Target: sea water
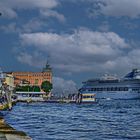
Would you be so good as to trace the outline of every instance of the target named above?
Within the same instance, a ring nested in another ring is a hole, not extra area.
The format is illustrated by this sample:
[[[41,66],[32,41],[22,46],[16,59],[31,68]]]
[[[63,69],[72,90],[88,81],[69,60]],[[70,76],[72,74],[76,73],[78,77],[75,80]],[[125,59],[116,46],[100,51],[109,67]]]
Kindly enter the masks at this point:
[[[73,104],[66,104],[44,103],[17,103],[17,105],[13,107],[12,111],[5,113],[4,117],[7,123],[8,123],[18,130],[24,131],[30,136],[31,136],[33,140],[130,140],[128,139],[135,140],[140,140],[140,100],[101,100],[95,104],[79,104],[81,105]]]

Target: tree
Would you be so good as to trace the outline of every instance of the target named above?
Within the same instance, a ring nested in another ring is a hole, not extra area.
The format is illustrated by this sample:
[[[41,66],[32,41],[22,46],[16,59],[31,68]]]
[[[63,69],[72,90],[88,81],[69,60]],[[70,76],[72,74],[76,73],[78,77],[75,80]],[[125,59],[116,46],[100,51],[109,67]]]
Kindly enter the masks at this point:
[[[31,92],[40,92],[40,87],[38,86],[31,86],[28,85],[24,86],[18,86],[16,87],[16,91],[20,91]]]
[[[52,84],[48,81],[43,81],[41,85],[41,89],[46,92],[46,93],[51,91],[52,87]]]

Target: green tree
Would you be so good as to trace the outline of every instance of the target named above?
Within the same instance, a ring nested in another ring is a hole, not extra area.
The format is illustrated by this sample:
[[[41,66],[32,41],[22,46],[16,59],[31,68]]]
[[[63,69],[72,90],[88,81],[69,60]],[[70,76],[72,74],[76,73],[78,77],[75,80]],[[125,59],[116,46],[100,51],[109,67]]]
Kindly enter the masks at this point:
[[[40,92],[40,90],[39,86],[33,86],[32,89],[33,87],[32,91],[36,92]]]
[[[28,85],[24,86],[18,86],[16,87],[16,91],[20,91],[31,92],[40,92],[40,87],[38,86],[31,86]]]
[[[41,89],[46,92],[46,93],[51,91],[52,87],[52,84],[48,81],[43,81],[41,85]]]

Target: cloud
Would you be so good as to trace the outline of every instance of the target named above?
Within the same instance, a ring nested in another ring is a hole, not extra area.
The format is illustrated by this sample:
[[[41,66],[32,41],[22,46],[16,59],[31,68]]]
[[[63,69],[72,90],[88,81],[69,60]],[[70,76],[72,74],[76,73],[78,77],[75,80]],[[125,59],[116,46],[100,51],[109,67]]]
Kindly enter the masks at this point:
[[[10,33],[19,32],[19,30],[16,25],[16,23],[11,23],[7,25],[4,25],[0,26],[0,30],[5,31],[3,32]]]
[[[60,70],[63,72],[90,72],[94,71],[96,72],[105,70],[110,70],[110,66],[114,71],[113,62],[121,56],[126,55],[126,50],[130,49],[128,44],[126,43],[125,39],[121,38],[120,36],[113,32],[96,32],[91,30],[85,29],[80,29],[73,32],[75,33],[70,34],[66,34],[46,33],[37,33],[21,34],[20,37],[25,50],[26,49],[28,50],[29,47],[34,48],[37,52],[37,50],[40,51],[45,54],[49,54],[50,58],[51,65],[52,65],[54,69]]]
[[[97,28],[97,29],[102,32],[109,32],[110,28],[109,23],[105,21]]]
[[[1,30],[7,33],[16,33],[18,34],[23,32],[27,33],[32,32],[36,32],[42,29],[43,29],[43,27],[47,26],[47,24],[46,20],[51,17],[52,17],[63,23],[63,22],[67,21],[66,20],[63,14],[57,12],[55,9],[56,8],[60,5],[60,2],[57,0],[12,0],[12,3],[11,0],[6,0],[4,1],[0,1],[0,7],[2,15],[1,18],[8,18],[7,22],[0,27]],[[15,18],[19,18],[19,20],[13,20]],[[29,16],[28,13],[28,11],[29,12]],[[7,21],[5,19],[3,20]],[[26,19],[25,16],[27,17]],[[11,20],[9,20],[10,18]]]
[[[132,18],[138,18],[140,15],[140,1],[138,0],[96,0],[94,1],[90,1],[88,2],[92,2],[94,6],[93,5],[93,10],[90,10],[93,12],[91,13],[94,17],[95,15],[97,16],[101,14],[103,15],[116,17],[120,17],[124,16]]]
[[[38,31],[43,27],[45,23],[42,21],[38,19],[34,18],[30,20],[26,23],[18,25],[16,22],[12,22],[6,25],[2,25],[0,26],[0,30],[4,31],[6,33],[18,33],[16,34],[24,33],[28,33]]]
[[[12,9],[9,7],[5,7],[5,6],[1,4],[1,3],[0,1],[0,6],[1,12],[3,17],[10,18],[16,18],[17,17],[17,13]]]
[[[59,21],[64,22],[65,22],[65,18],[64,15],[58,13],[58,12],[51,10],[46,10],[42,9],[44,10],[40,10],[41,15],[45,17],[54,17],[58,19]]]
[[[63,96],[68,96],[70,94],[77,93],[77,86],[75,82],[71,80],[66,80],[62,78],[58,77],[53,77],[53,92],[54,96],[60,97]]]
[[[16,11],[23,10],[34,10],[34,9],[38,11],[44,11],[46,12],[42,12],[40,13],[48,16],[46,17],[55,17],[60,20],[64,20],[64,16],[63,15],[58,13],[58,12],[51,10],[50,9],[56,8],[59,4],[58,0],[12,0],[12,3],[11,0],[7,0],[5,1],[0,1],[0,6],[1,12],[3,17],[10,18],[14,18],[18,17],[18,12]]]
[[[11,0],[7,0],[5,1],[1,1],[0,4],[1,5],[5,7],[8,7],[14,10],[14,8],[19,9],[27,9],[32,8],[30,9],[39,8],[53,8],[57,6],[58,4],[57,0],[23,0],[25,1],[21,0],[12,0],[12,3]]]
[[[115,72],[115,70],[119,73],[128,72],[128,70],[135,69],[133,68],[138,68],[139,65],[140,67],[140,62],[137,58],[139,57],[140,53],[140,49],[136,48],[132,49],[131,51],[129,51],[127,55],[123,56],[119,56],[117,59],[108,61],[101,66],[104,67],[108,67],[110,70]]]
[[[30,54],[26,52],[22,52],[17,55],[19,56],[16,56],[17,60],[22,63],[24,64],[28,64],[29,66],[38,67],[39,68],[43,66],[46,62],[44,58],[45,57],[42,57],[41,53],[37,52],[35,52],[31,54]]]
[[[27,33],[32,32],[34,32],[40,30],[44,24],[44,22],[38,19],[34,18],[35,19],[30,19],[32,20],[28,21],[28,23],[27,23],[23,25],[22,24],[21,31],[22,32],[27,32],[25,33],[29,32]]]

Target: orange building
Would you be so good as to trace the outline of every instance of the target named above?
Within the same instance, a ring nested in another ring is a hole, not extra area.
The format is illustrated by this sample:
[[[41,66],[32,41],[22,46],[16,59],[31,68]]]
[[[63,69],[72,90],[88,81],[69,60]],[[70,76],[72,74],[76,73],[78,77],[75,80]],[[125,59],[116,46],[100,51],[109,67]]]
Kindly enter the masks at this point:
[[[47,63],[45,68],[43,68],[42,72],[12,72],[12,74],[14,78],[14,82],[15,86],[18,85],[24,85],[28,84],[32,86],[41,86],[42,82],[45,81],[50,81],[48,82],[52,83],[52,69],[51,69],[49,64]]]

